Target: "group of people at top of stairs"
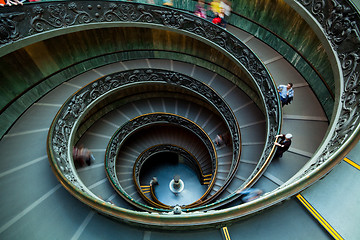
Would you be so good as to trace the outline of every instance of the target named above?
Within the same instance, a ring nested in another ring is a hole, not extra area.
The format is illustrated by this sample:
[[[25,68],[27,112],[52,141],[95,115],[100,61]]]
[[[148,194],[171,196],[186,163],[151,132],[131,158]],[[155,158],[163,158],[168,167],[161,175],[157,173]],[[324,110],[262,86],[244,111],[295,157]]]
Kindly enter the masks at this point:
[[[231,4],[230,0],[215,0],[211,1],[207,10],[205,7],[205,0],[198,0],[195,9],[195,15],[206,19],[209,18],[213,23],[222,27],[226,29],[227,20],[231,13]],[[42,0],[0,0],[0,6],[23,5],[23,2],[36,2]],[[164,6],[173,6],[173,0],[162,0]],[[155,0],[147,0],[147,2],[151,4],[155,4]],[[209,16],[207,16],[207,11],[209,11]],[[129,0],[127,1],[133,1]]]
[[[197,4],[196,5],[194,13],[198,16],[206,19],[208,18],[207,13],[208,10],[209,12],[209,18],[212,22],[213,23],[220,26],[224,28],[226,28],[227,22],[229,17],[231,13],[231,2],[228,0],[212,0],[207,10],[205,7],[205,0],[198,0]]]
[[[19,5],[23,5],[24,2],[33,2],[42,1],[40,0],[0,0],[0,6],[6,6]]]
[[[23,5],[23,2],[18,0],[0,0],[0,6],[6,6],[19,5]]]
[[[212,0],[207,8],[206,6],[205,8],[205,0],[198,0],[197,5],[196,3],[194,14],[199,17],[206,19],[209,19],[211,22],[224,28],[226,28],[227,20],[231,13],[231,4],[230,0]],[[173,6],[173,0],[163,0],[163,5],[168,6]],[[154,0],[148,0],[148,3],[150,3],[154,4]],[[209,11],[209,14],[207,14],[207,11]]]

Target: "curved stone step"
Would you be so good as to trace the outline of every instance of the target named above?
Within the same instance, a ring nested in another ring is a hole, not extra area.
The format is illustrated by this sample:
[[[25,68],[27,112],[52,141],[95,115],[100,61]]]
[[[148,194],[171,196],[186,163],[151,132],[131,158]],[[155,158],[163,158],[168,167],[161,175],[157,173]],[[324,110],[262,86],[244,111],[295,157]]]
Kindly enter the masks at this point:
[[[2,221],[0,236],[5,239],[25,239],[29,238],[40,239],[49,239],[53,238],[66,239],[72,238],[93,239],[99,234],[106,239],[110,239],[119,236],[136,239],[153,239],[169,238],[170,233],[166,232],[147,231],[114,222],[100,215],[96,214],[71,196],[63,188],[59,188],[53,175],[40,175],[41,179],[54,184],[52,188],[45,194],[40,194],[35,190],[41,182],[27,182],[27,188],[14,181],[13,190],[7,194],[2,194],[1,206],[11,206],[4,204],[5,199],[12,198],[11,207],[5,211],[14,211]],[[22,176],[30,175],[37,176],[34,167],[46,160],[46,152],[41,144],[46,141],[46,135],[41,129],[46,128],[51,124],[44,122],[37,127],[37,120],[30,122],[39,114],[37,109],[35,113],[31,113],[29,118],[24,118],[11,128],[8,135],[0,141],[0,157],[7,160],[0,162],[2,178],[2,184],[6,184],[14,178],[15,174]],[[299,217],[313,235],[318,239],[327,239],[328,235],[314,224],[311,218],[298,204],[291,200],[273,210],[257,216],[248,221],[236,223],[229,227],[229,232],[235,236],[264,238],[269,236],[269,230],[279,238],[290,235],[284,226],[287,220],[292,220],[291,215]],[[213,239],[219,238],[219,229],[194,232],[176,233],[177,238],[196,239],[200,238]],[[285,107],[285,115],[312,117],[317,115],[293,113],[293,109],[309,110],[313,112],[312,108],[302,105],[297,108],[293,108],[298,101],[297,96],[293,105]],[[279,161],[276,166],[274,161],[266,173],[271,173],[283,166],[282,170],[274,173],[279,177],[288,172],[284,163],[291,165],[296,163]],[[277,82],[285,83],[291,78],[285,74],[287,69],[276,67],[272,74]],[[258,45],[252,45],[254,50],[259,49],[257,54],[266,59],[268,52]],[[46,106],[53,109],[46,115],[40,115],[38,123],[49,116],[52,121],[54,106]],[[278,181],[269,174],[264,174],[264,181],[259,181],[260,185],[272,178],[271,184]],[[270,71],[274,65],[280,65],[285,62],[280,59],[267,64]],[[278,221],[281,213],[283,224],[269,226],[269,221],[273,220]],[[300,233],[304,226],[292,231],[292,236],[301,237]],[[39,198],[35,201],[26,197],[32,193]],[[254,232],[254,223],[260,227],[261,231]],[[51,218],[44,217],[44,213],[53,213]],[[20,200],[27,200],[14,206],[13,203]],[[90,71],[89,75],[99,75],[94,71]],[[170,61],[163,61],[159,67]],[[34,104],[29,110],[34,110]],[[298,149],[303,149],[299,143]],[[284,80],[279,82],[278,77]],[[296,88],[296,97],[299,92]],[[156,67],[155,62],[151,65]],[[291,210],[293,215],[288,214]],[[44,229],[51,229],[50,232]],[[17,151],[20,147],[22,151]],[[4,230],[4,226],[9,226]]]
[[[244,42],[247,46],[251,48],[264,63],[277,85],[284,84],[291,82],[295,85],[293,87],[295,94],[292,104],[283,107],[283,125],[282,130],[284,133],[291,132],[294,137],[292,142],[292,146],[288,153],[284,154],[283,158],[274,160],[270,165],[264,174],[255,185],[255,187],[262,189],[266,192],[273,190],[285,182],[290,178],[290,173],[296,173],[308,161],[316,150],[325,135],[328,125],[328,120],[324,111],[309,85],[293,66],[276,51],[253,36],[233,26],[229,26],[227,29]],[[245,130],[242,127],[242,132]]]
[[[123,122],[130,119],[130,116],[133,116],[137,114],[129,114],[126,112],[131,111],[135,112],[138,114],[144,114],[149,113],[155,111],[163,111],[172,110],[172,113],[176,113],[181,115],[185,113],[185,115],[195,122],[203,121],[200,126],[211,131],[213,139],[217,136],[216,135],[221,129],[218,125],[210,124],[218,117],[211,117],[207,110],[197,110],[195,104],[189,104],[185,102],[177,100],[174,104],[169,104],[173,102],[171,101],[157,98],[153,99],[142,100],[138,102],[130,104],[132,107],[126,106],[125,110],[121,109],[117,109],[116,112],[121,114]],[[231,151],[218,148],[219,162],[224,162],[225,164],[219,164],[219,169],[229,173],[229,168],[231,164]],[[223,177],[222,179],[218,178],[216,184],[222,186],[226,180]],[[109,119],[106,115],[105,117],[107,122],[113,123],[116,122],[120,125],[117,121]],[[112,114],[115,119],[120,114]],[[262,146],[259,146],[259,154],[262,150]],[[250,169],[248,173],[249,174],[253,169]],[[216,191],[212,191],[211,196],[214,192]],[[87,138],[89,134],[86,134]],[[167,108],[165,105],[166,102]],[[104,124],[101,124],[102,127]],[[95,136],[95,134],[91,134]]]
[[[86,84],[97,78],[102,76],[102,72],[106,72],[102,69],[95,69],[81,75],[61,85],[45,96],[28,110],[29,118],[35,120],[33,124],[38,123],[38,120],[33,118],[36,116],[42,119],[48,119],[46,125],[49,126],[53,117],[65,100],[74,92]],[[119,121],[113,121],[105,116],[100,123],[92,126],[83,137],[80,142],[89,148],[94,153],[96,160],[95,166],[100,164],[104,157],[104,153],[112,132],[119,126],[128,120],[136,116],[136,111],[127,111],[125,109],[113,113]],[[165,101],[161,101],[150,105],[156,111],[169,111],[173,113],[181,115],[183,114],[193,120],[202,120],[201,126],[209,133],[213,140],[218,132],[223,132],[224,128],[218,125],[210,124],[214,119],[209,119],[208,115],[204,114],[207,111],[198,112],[194,111],[194,107],[190,105],[185,108],[181,107],[183,104],[179,102],[173,106],[169,106],[169,103]],[[103,181],[105,176],[102,167],[97,167],[97,169],[91,169],[78,173],[87,186],[93,186],[99,197],[106,198],[108,194],[107,186]],[[218,82],[223,81],[218,76],[208,71],[190,64],[184,64],[187,68],[196,69],[192,72],[200,78],[204,78],[204,82],[212,80]],[[15,124],[13,128],[9,131],[8,138],[12,134],[21,134],[21,131],[25,130],[27,125],[20,122],[20,124]],[[128,64],[127,68],[143,66],[142,61],[136,61]],[[176,66],[176,61],[161,61],[160,66],[165,67],[164,62],[168,62],[168,65]],[[43,130],[41,128],[34,125],[35,131],[43,131],[45,137],[47,133],[47,129]],[[37,114],[40,107],[47,111],[44,115]],[[118,65],[119,67],[116,71],[124,69],[124,64]],[[228,99],[234,90],[233,90],[227,94]],[[222,185],[220,178],[216,185]],[[152,62],[160,62],[159,60],[149,60]],[[89,174],[95,177],[84,177]],[[116,198],[113,201],[123,202]],[[125,106],[132,110],[133,106]],[[27,114],[24,114],[24,118],[27,118]],[[28,124],[32,123],[28,120],[26,120]],[[208,74],[212,79],[207,78]],[[222,91],[229,91],[227,88]],[[152,67],[157,65],[152,63]],[[121,205],[127,205],[125,202]],[[36,114],[32,113],[36,110]],[[43,153],[46,152],[44,148]]]
[[[133,171],[134,164],[138,156],[133,155],[131,158],[128,158],[127,149],[127,145],[138,152],[143,152],[153,146],[163,144],[171,144],[182,147],[192,153],[194,157],[198,158],[196,157],[203,155],[203,152],[198,153],[194,153],[193,149],[194,150],[202,143],[191,134],[183,130],[178,128],[168,127],[157,127],[153,129],[146,130],[140,134],[136,135],[132,137],[127,141],[123,150],[119,153],[118,160],[116,167],[118,175],[119,182],[122,187],[126,186],[130,184],[134,185],[133,178]],[[136,198],[137,192],[137,188],[131,188],[125,191],[133,197]],[[127,162],[122,160],[126,158]],[[209,175],[209,172],[204,173]],[[147,185],[148,183],[144,184],[142,185]],[[126,172],[127,174],[123,174]]]

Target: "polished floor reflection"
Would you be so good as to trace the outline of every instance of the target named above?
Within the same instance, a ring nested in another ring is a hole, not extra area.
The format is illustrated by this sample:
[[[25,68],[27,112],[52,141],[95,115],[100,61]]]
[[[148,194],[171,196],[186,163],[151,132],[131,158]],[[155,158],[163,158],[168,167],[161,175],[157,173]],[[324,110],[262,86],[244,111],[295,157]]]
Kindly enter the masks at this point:
[[[159,201],[167,205],[175,206],[176,205],[186,205],[197,201],[205,192],[207,188],[207,185],[201,185],[196,171],[191,166],[175,153],[159,153],[148,159],[142,169],[141,176],[141,184],[149,183],[152,177],[157,177],[159,185],[155,186],[155,193]],[[180,193],[174,194],[170,189],[169,185],[175,175],[179,175],[184,184],[184,189]]]

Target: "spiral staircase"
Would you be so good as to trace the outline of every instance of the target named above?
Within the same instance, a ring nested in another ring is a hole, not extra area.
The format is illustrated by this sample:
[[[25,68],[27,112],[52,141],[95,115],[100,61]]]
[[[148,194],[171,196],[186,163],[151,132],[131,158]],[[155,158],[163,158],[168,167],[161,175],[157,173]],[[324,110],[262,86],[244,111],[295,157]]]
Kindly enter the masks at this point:
[[[0,184],[1,198],[0,239],[7,239],[291,239],[357,239],[360,233],[356,225],[359,219],[358,194],[353,188],[359,183],[359,126],[358,95],[360,34],[359,29],[359,13],[351,2],[343,1],[278,1],[271,6],[266,1],[233,3],[233,11],[226,30],[193,15],[194,0],[175,1],[173,8],[161,6],[160,1],[153,5],[140,1],[135,2],[113,1],[45,2],[0,8],[1,42],[1,99]],[[290,132],[294,135],[292,146],[281,158],[274,158],[276,134]],[[281,108],[275,86],[294,82],[295,97],[293,103]],[[74,163],[73,147],[82,145],[90,149],[95,158],[91,165],[79,167]],[[249,203],[242,203],[240,191],[249,187],[264,190],[263,196]],[[174,173],[179,174],[185,184],[184,191],[175,196],[167,187]],[[283,11],[293,14],[288,26],[277,21],[284,21]],[[227,144],[215,144],[218,134],[225,136]],[[165,160],[152,160],[164,152]],[[158,179],[158,185],[151,181],[153,176]],[[273,23],[266,22],[269,17],[274,19]]]

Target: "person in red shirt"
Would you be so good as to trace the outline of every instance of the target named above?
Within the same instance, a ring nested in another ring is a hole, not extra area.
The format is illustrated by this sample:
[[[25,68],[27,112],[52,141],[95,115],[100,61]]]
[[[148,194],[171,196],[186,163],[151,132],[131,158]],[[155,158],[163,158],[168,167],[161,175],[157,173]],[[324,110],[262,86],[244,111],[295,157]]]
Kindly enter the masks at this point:
[[[220,26],[224,28],[226,27],[226,22],[224,20],[224,14],[222,9],[220,13],[215,13],[215,17],[213,18],[212,23],[213,23]]]

